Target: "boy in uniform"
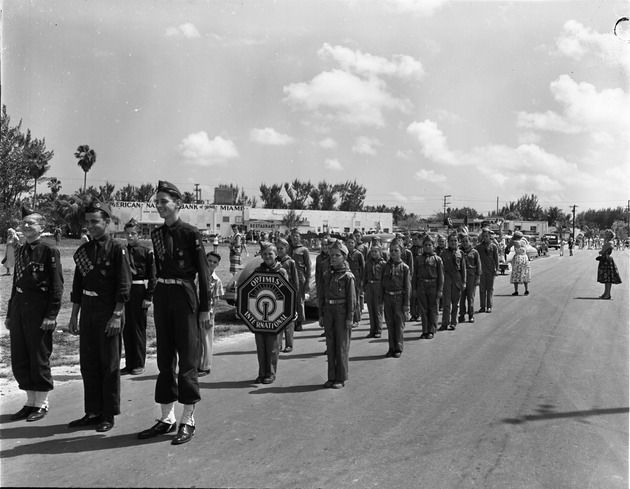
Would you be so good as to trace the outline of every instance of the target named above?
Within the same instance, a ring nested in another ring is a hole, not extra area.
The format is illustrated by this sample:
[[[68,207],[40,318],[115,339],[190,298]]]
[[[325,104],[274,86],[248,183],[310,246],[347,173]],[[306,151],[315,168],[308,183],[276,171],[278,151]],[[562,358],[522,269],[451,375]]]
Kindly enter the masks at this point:
[[[53,331],[56,326],[56,320],[61,304],[63,289],[63,278],[59,250],[40,239],[45,223],[44,217],[23,206],[20,228],[27,242],[16,250],[15,269],[5,324],[10,333],[11,361],[12,371],[20,389],[26,391],[27,399],[24,407],[10,417],[11,421],[25,419],[30,422],[40,420],[47,414],[49,406],[48,395],[53,388],[49,357],[52,353],[53,339]]]
[[[324,272],[322,293],[318,298],[319,310],[325,312],[319,323],[325,328],[327,350],[328,368],[328,379],[323,387],[338,389],[343,388],[348,377],[348,360],[354,311],[356,302],[356,291],[354,283],[354,276],[348,268],[346,261],[348,250],[346,246],[339,241],[335,241],[330,247],[329,251],[330,261],[330,268]]]
[[[412,245],[409,249],[411,252],[413,260],[412,281],[415,274],[415,266],[417,257],[421,255],[423,251],[423,248],[420,235],[417,233],[413,233],[411,236],[412,241]],[[412,295],[410,302],[410,310],[411,320],[415,321],[419,319],[421,314],[420,307],[419,299],[417,295]]]
[[[138,375],[144,372],[146,353],[146,341],[147,313],[151,303],[156,283],[156,276],[153,252],[154,251],[139,243],[138,224],[136,220],[132,218],[124,227],[127,241],[127,254],[132,275],[132,282],[129,300],[125,305],[125,323],[122,333],[125,352],[125,366],[121,371],[121,375],[127,374]]]
[[[482,229],[481,242],[476,248],[481,261],[481,276],[479,284],[480,300],[480,313],[486,312],[491,314],[493,303],[493,287],[494,281],[499,269],[499,254],[497,245],[492,242],[490,230],[487,228]]]
[[[159,371],[155,391],[155,401],[161,405],[161,417],[154,426],[137,434],[140,439],[152,438],[173,431],[176,425],[174,405],[176,400],[184,406],[177,434],[170,443],[177,445],[189,442],[195,433],[194,408],[200,397],[197,372],[199,332],[200,327],[208,330],[210,322],[209,306],[208,265],[200,232],[196,227],[182,221],[179,216],[183,196],[174,184],[159,180],[156,197],[156,208],[164,224],[150,232],[156,260],[157,284],[154,295],[154,313],[157,342],[157,363]],[[196,276],[199,284],[199,298],[195,284]]]
[[[330,265],[329,253],[330,237],[327,233],[321,240],[321,253],[316,257],[315,272],[315,280],[317,295],[318,298],[322,295],[323,277],[324,272],[329,269]],[[323,315],[323,311],[318,308],[318,317],[320,325],[322,324]],[[325,332],[320,335],[325,337]]]
[[[483,269],[479,253],[472,245],[468,234],[461,234],[461,250],[464,256],[466,267],[466,279],[465,286],[460,299],[459,312],[459,322],[464,322],[465,318],[465,313],[467,310],[470,323],[474,323],[474,304],[476,287],[479,286]]]
[[[350,234],[346,240],[346,246],[348,250],[347,259],[350,271],[354,274],[355,294],[357,299],[353,319],[353,327],[358,327],[362,314],[363,302],[362,298],[363,294],[362,287],[365,268],[365,260],[363,254],[355,248],[356,243],[354,235]]]
[[[214,333],[214,307],[218,299],[224,292],[222,283],[215,271],[222,257],[216,252],[213,251],[206,254],[208,266],[208,273],[209,303],[208,307],[210,320],[206,327],[201,325],[199,330],[200,338],[198,354],[199,356],[199,363],[197,369],[198,377],[207,376],[211,371]]]
[[[454,232],[448,236],[448,248],[441,252],[440,258],[442,259],[444,270],[443,303],[443,309],[442,324],[439,330],[443,331],[447,329],[456,330],[459,303],[461,292],[466,282],[466,269],[465,260],[462,253],[458,248],[458,235]]]
[[[111,238],[108,231],[112,213],[108,204],[93,200],[85,210],[85,218],[92,240],[80,246],[74,256],[76,265],[71,296],[73,306],[69,323],[70,334],[80,335],[80,367],[83,380],[85,417],[68,423],[70,428],[96,425],[96,431],[103,432],[111,430],[115,423],[114,417],[120,413],[120,365],[122,320],[125,304],[129,299],[131,284],[131,273],[125,247]]]
[[[386,263],[381,254],[380,244],[375,243],[370,249],[365,268],[363,287],[368,309],[370,325],[370,331],[366,338],[380,338],[382,333],[382,328],[384,311],[383,294],[381,285],[383,269]]]
[[[271,384],[275,381],[276,376],[280,345],[282,338],[281,334],[265,333],[254,333],[255,337],[259,367],[258,376],[253,383]],[[262,264],[254,270],[254,272],[273,273],[280,274],[289,282],[289,277],[286,271],[277,260],[277,248],[271,242],[260,242],[260,254],[263,260]]]
[[[288,241],[282,238],[278,238],[276,242],[277,254],[277,261],[287,273],[289,282],[297,292],[299,289],[299,281],[297,268],[295,262],[288,254],[290,247]],[[284,329],[285,345],[284,353],[289,353],[293,351],[294,341],[294,334],[295,322],[293,321]],[[282,336],[280,336],[280,348],[282,345]]]
[[[293,228],[291,231],[292,250],[291,257],[294,260],[298,270],[299,284],[298,294],[299,298],[298,307],[298,315],[295,327],[295,331],[302,331],[302,324],[305,320],[304,303],[307,290],[311,274],[311,268],[310,255],[308,250],[301,242],[301,236],[297,228]]]
[[[388,330],[389,349],[386,355],[388,357],[400,358],[403,350],[403,334],[405,323],[409,315],[409,306],[411,287],[411,280],[409,267],[401,259],[403,244],[395,238],[390,244],[389,251],[390,258],[384,266],[381,283],[384,296],[384,315]]]
[[[427,234],[422,241],[422,254],[416,257],[413,279],[413,295],[419,300],[423,333],[420,338],[427,339],[433,339],[437,327],[439,306],[438,304],[439,300],[442,296],[443,290],[444,274],[442,261],[440,257],[436,255],[433,249],[434,242],[431,236]]]

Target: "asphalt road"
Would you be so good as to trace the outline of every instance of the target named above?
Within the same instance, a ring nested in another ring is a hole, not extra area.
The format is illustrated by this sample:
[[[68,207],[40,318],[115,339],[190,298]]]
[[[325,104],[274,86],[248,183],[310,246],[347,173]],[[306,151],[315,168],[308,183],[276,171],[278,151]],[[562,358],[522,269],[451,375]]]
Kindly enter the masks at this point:
[[[624,283],[613,287],[613,301],[597,300],[604,287],[596,283],[596,251],[578,251],[574,257],[553,255],[532,261],[531,295],[513,297],[508,275],[497,277],[493,314],[477,314],[475,324],[462,324],[453,332],[439,332],[434,340],[419,340],[420,324],[408,324],[405,334],[405,349],[401,359],[384,358],[388,339],[367,339],[366,312],[360,327],[353,331],[349,380],[343,390],[322,389],[326,376],[325,345],[315,322],[296,335],[296,348],[292,354],[281,354],[277,382],[268,386],[251,384],[258,370],[253,335],[247,334],[216,346],[212,376],[201,379],[202,398],[195,413],[197,432],[190,444],[171,446],[170,435],[146,441],[137,440],[135,433],[152,425],[160,410],[152,401],[157,368],[152,358],[145,375],[123,378],[122,411],[113,430],[106,434],[65,428],[68,421],[82,416],[82,386],[78,375],[63,378],[51,395],[51,412],[40,423],[9,422],[9,414],[21,408],[21,396],[1,402],[1,486],[165,487],[442,488],[628,488],[628,400],[629,252],[614,252]]]

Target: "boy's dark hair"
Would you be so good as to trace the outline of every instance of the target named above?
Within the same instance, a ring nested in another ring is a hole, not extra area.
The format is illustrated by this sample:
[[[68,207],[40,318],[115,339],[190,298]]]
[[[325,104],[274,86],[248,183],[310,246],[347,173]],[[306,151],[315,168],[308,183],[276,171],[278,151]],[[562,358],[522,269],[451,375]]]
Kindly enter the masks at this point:
[[[219,253],[212,251],[211,251],[206,254],[206,258],[208,258],[211,256],[215,258],[220,262],[221,261],[221,257]]]

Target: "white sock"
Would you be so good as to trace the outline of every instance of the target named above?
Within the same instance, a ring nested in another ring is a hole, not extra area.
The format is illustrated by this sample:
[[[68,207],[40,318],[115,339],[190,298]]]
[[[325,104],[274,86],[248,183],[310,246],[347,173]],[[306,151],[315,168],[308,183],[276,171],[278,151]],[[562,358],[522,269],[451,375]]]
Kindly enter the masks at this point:
[[[44,408],[47,410],[49,406],[48,396],[49,392],[47,391],[36,391],[34,392],[35,396],[34,407],[37,408]]]
[[[26,391],[27,396],[27,400],[25,405],[30,407],[34,407],[35,405],[35,391],[29,390]]]
[[[161,422],[171,424],[175,423],[176,419],[174,409],[175,402],[170,402],[172,403],[161,404],[161,408],[162,416],[160,419]]]
[[[185,424],[192,426],[195,426],[194,418],[193,415],[195,407],[195,404],[183,404],[184,407],[181,419],[180,420],[180,425]]]

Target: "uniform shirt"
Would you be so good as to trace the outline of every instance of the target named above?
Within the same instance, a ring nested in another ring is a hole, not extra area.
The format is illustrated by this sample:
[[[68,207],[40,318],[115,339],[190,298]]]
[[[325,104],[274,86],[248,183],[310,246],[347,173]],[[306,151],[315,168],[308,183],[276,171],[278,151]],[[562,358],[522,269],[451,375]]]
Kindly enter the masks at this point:
[[[324,272],[323,278],[322,293],[318,298],[318,303],[320,311],[324,311],[325,307],[329,305],[328,301],[332,300],[336,301],[345,300],[346,312],[346,321],[352,321],[356,304],[356,298],[354,280],[354,276],[350,271],[346,263],[339,268],[331,267]]]
[[[155,266],[154,255],[152,250],[136,242],[135,244],[127,244],[127,252],[133,281],[144,280],[148,282],[146,287],[144,300],[151,301],[153,296],[157,280]]]
[[[76,265],[71,296],[71,302],[76,303],[81,303],[84,290],[94,292],[100,297],[111,303],[123,303],[128,301],[131,284],[131,272],[124,245],[117,242],[108,234],[98,239],[94,239],[80,246],[73,256]]]
[[[292,249],[291,258],[294,260],[297,267],[300,280],[308,280],[311,275],[311,270],[310,255],[308,249],[301,244]]]
[[[444,269],[442,259],[433,252],[429,254],[424,253],[416,257],[412,286],[414,291],[418,290],[422,285],[423,280],[435,280],[437,291],[440,292],[443,290],[444,274]]]
[[[297,293],[299,286],[299,280],[297,268],[294,260],[287,255],[281,258],[277,258],[278,262],[281,266],[287,273],[288,278],[289,282],[294,288]]]
[[[38,239],[32,243],[20,246],[16,253],[16,260],[10,299],[8,304],[7,317],[11,309],[11,303],[18,289],[31,297],[40,297],[39,294],[47,294],[41,296],[41,300],[47,300],[47,306],[45,318],[55,320],[60,309],[63,291],[63,277],[59,251],[53,246]]]
[[[363,278],[365,267],[365,260],[363,254],[359,250],[355,249],[348,252],[347,260],[350,270],[353,274],[355,279],[355,285],[360,286],[363,282]]]
[[[409,267],[402,261],[395,263],[390,259],[384,266],[382,274],[382,278],[381,282],[384,293],[384,296],[391,295],[386,292],[402,292],[403,306],[407,308],[409,307],[411,283],[411,279]]]
[[[411,250],[407,248],[403,248],[401,253],[401,257],[402,261],[406,263],[410,270],[410,274],[413,275],[414,263],[414,256]]]
[[[466,265],[467,270],[467,274],[473,273],[480,277],[482,270],[482,265],[479,252],[471,246],[468,250],[461,248],[460,252],[461,251],[464,257]]]
[[[208,266],[200,233],[197,228],[178,219],[175,223],[169,226],[165,224],[151,231],[151,238],[153,243],[157,277],[165,279],[180,279],[187,283],[187,292],[195,294],[194,283],[197,273],[199,281],[199,296],[200,312],[207,312],[209,303]]]
[[[276,262],[275,261],[273,265],[269,266],[264,262],[254,270],[254,272],[271,273],[277,273],[287,280],[289,280],[289,276],[286,270],[282,267],[280,263]]]
[[[370,256],[369,256],[366,262],[365,267],[364,279],[363,283],[364,287],[368,284],[378,282],[379,288],[382,278],[383,271],[386,261],[381,257],[374,259]]]
[[[462,285],[466,280],[466,268],[464,256],[460,250],[452,250],[449,248],[443,250],[440,256],[442,260],[444,268],[445,280],[447,278],[457,284]]]
[[[490,272],[495,273],[498,271],[499,263],[499,254],[497,245],[491,242],[490,244],[480,243],[476,248],[479,254],[481,262],[482,270],[484,272]]]

